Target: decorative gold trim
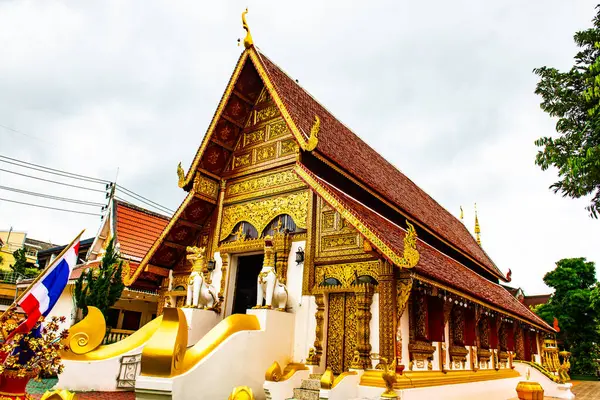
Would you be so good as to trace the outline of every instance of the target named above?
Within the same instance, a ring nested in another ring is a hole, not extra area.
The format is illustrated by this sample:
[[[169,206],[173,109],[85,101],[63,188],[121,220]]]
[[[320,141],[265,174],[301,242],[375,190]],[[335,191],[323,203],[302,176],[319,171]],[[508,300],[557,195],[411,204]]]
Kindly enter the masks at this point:
[[[315,269],[315,285],[321,285],[326,278],[334,278],[338,280],[343,288],[351,288],[356,278],[365,275],[369,276],[379,282],[379,277],[380,261],[371,261],[369,262],[362,262],[338,264],[334,265],[318,266]]]
[[[253,176],[237,180],[228,184],[226,191],[226,195],[225,204],[229,204],[255,198],[264,197],[280,193],[289,192],[305,187],[306,185],[295,172],[291,169],[286,169],[273,171],[257,176]]]
[[[305,252],[305,257],[303,267],[302,295],[310,295],[312,287],[314,286],[314,274],[315,272],[314,267],[315,245],[314,247],[316,230],[315,227],[315,208],[316,196],[311,190],[309,196],[307,216],[307,225],[306,240],[304,248]]]
[[[246,15],[248,12],[248,8],[246,8],[246,9],[242,14],[242,19],[243,29],[246,30],[246,36],[244,40],[244,45],[246,49],[250,49],[254,44],[253,45],[253,40],[251,35],[249,27],[246,20]]]
[[[422,282],[427,283],[431,285],[455,294],[460,296],[470,301],[492,310],[508,316],[512,318],[533,326],[546,332],[553,333],[550,330],[514,314],[510,312],[486,303],[460,291],[450,287],[438,282],[432,280],[416,273],[413,273],[412,276],[416,279]]]
[[[265,373],[265,380],[273,382],[280,382],[285,381],[292,377],[296,372],[303,370],[309,370],[303,363],[289,363],[282,372],[281,368],[279,364],[276,360],[267,370]]]
[[[333,388],[335,388],[342,380],[348,376],[354,376],[358,374],[357,371],[345,371],[338,375],[333,382],[332,387]]]
[[[209,142],[213,132],[232,93],[239,76],[248,56],[249,52],[254,50],[249,49],[244,51],[241,55],[229,81],[226,89],[221,99],[198,151],[186,175],[183,187],[187,186],[192,180],[201,158]]]
[[[141,374],[146,376],[163,377],[169,377],[177,374],[181,371],[183,358],[186,350],[188,333],[186,318],[181,308],[165,308],[162,320],[158,329],[143,349],[141,360]]]
[[[179,207],[176,212],[171,218],[159,237],[148,251],[136,270],[133,275],[129,276],[124,274],[123,279],[124,286],[131,286],[137,279],[159,247],[170,232],[172,228],[177,222],[189,203],[194,197],[195,192],[190,191]]]
[[[395,265],[401,268],[413,268],[418,262],[419,258],[419,254],[416,248],[416,233],[413,226],[407,221],[408,231],[404,239],[404,252],[403,257],[397,254],[378,236],[356,216],[345,208],[338,200],[338,199],[321,186],[313,176],[297,164],[293,171],[299,174],[301,178],[341,215],[341,216],[349,222],[371,243],[389,260]]]
[[[401,375],[397,375],[397,380],[394,386],[395,390],[424,387],[467,383],[500,379],[512,378],[520,376],[516,370],[510,369],[504,369],[496,370],[493,369],[489,370],[480,370],[476,372],[468,370],[446,371],[406,371]],[[381,370],[367,370],[361,377],[360,386],[367,386],[385,388],[385,382],[382,377]]]
[[[236,225],[240,222],[244,221],[253,225],[257,230],[260,235],[272,220],[279,215],[284,214],[290,215],[293,219],[297,227],[305,229],[307,217],[307,204],[309,195],[309,191],[302,191],[282,196],[269,198],[243,203],[228,206],[223,208],[221,231],[220,236],[220,240],[226,239],[231,233]]]
[[[69,335],[64,342],[64,344],[68,345],[70,351],[75,354],[80,355],[88,353],[95,349],[102,344],[106,331],[106,325],[104,316],[98,308],[92,306],[88,306],[88,315],[69,329]]]
[[[238,240],[231,242],[225,242],[221,244],[218,250],[219,252],[233,254],[260,251],[264,249],[264,238],[259,238],[257,239],[252,239]]]
[[[331,368],[328,367],[321,377],[320,381],[320,385],[321,389],[330,390],[333,386],[334,378],[335,378]]]
[[[56,399],[65,400],[75,400],[75,398],[76,394],[67,390],[62,390],[46,391],[43,395],[40,400],[58,400]]]
[[[211,245],[211,256],[214,256],[214,254],[219,245],[219,235],[221,231],[222,225],[221,226],[223,216],[224,200],[225,193],[226,189],[226,181],[222,180],[221,182],[218,203],[218,208],[217,215],[215,223],[213,227],[213,233]]]
[[[130,336],[118,342],[108,345],[99,346],[99,347],[85,354],[75,354],[70,351],[61,352],[61,357],[65,360],[82,361],[86,362],[104,360],[120,356],[134,349],[139,347],[148,341],[155,333],[161,324],[163,316],[160,316],[149,323],[145,325]]]

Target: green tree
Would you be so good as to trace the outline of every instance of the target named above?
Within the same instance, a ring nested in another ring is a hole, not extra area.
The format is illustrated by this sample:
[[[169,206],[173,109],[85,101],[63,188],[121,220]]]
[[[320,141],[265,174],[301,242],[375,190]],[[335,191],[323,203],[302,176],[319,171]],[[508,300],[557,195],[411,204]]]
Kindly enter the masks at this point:
[[[114,248],[113,238],[108,243],[106,251],[98,268],[90,268],[79,277],[75,284],[74,295],[77,308],[81,309],[85,317],[88,312],[88,306],[93,306],[98,308],[107,319],[108,310],[117,302],[121,295],[124,288],[122,280],[122,260],[119,259],[119,254]]]
[[[20,275],[25,276],[26,269],[30,266],[27,261],[25,253],[25,249],[21,248],[13,252],[13,256],[15,260],[14,264],[11,264],[10,267],[15,273]]]
[[[595,276],[595,264],[583,258],[571,258],[558,261],[555,269],[544,276],[544,282],[555,290],[548,303],[538,306],[533,310],[551,326],[555,317],[558,319],[559,327],[558,339],[563,341],[565,348],[572,352],[572,373],[578,375],[594,375],[596,370],[595,359],[600,358],[600,350],[597,346],[600,342],[600,301],[597,306],[594,302],[594,297],[598,288]]]
[[[556,68],[542,67],[533,70],[541,78],[534,92],[542,97],[541,109],[553,117],[557,117],[556,130],[559,134],[557,138],[545,137],[536,140],[535,144],[543,149],[536,155],[536,164],[545,170],[552,166],[557,167],[560,180],[549,187],[565,196],[576,198],[591,195],[591,204],[586,207],[592,217],[597,218],[600,212],[600,4],[597,15],[593,18],[593,28],[575,33],[574,38],[579,50],[575,57],[575,64],[567,72],[560,72]]]

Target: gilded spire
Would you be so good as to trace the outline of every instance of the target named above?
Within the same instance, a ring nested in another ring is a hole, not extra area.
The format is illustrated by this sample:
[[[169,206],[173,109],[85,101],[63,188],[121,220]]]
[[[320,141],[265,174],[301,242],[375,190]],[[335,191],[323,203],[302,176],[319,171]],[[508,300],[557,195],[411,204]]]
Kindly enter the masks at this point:
[[[464,217],[464,212],[462,206],[460,206],[460,220],[463,221]]]
[[[474,232],[475,230],[476,239],[477,243],[481,246],[481,240],[480,235],[481,231],[480,226],[478,219],[476,203],[475,204],[475,227]]]
[[[246,49],[249,49],[252,45],[253,47],[253,40],[250,31],[249,27],[246,20],[246,15],[248,12],[248,8],[246,8],[246,9],[242,14],[242,21],[243,27],[246,31],[247,32],[246,36],[244,40],[244,45]]]

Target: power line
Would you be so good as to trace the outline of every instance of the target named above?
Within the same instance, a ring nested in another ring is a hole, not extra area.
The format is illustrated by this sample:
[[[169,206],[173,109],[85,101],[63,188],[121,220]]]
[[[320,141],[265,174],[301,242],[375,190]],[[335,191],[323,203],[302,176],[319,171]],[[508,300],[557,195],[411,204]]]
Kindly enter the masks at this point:
[[[70,187],[101,193],[106,193],[106,190],[95,189],[76,185],[69,184],[57,181],[47,179],[34,176],[21,173],[0,168],[0,172],[1,171],[34,179],[52,183]]]
[[[66,212],[95,216],[101,216],[101,214],[87,212],[74,210],[65,209],[53,207],[46,206],[35,204],[23,202],[2,198],[0,198],[0,201],[4,201],[14,203],[31,206],[35,207],[48,209]]]
[[[150,204],[146,203],[141,200],[137,200],[148,205],[161,212],[162,213],[173,214]],[[129,201],[121,197],[115,195],[115,197],[116,199],[121,201],[130,203]]]
[[[73,173],[44,166],[37,164],[31,163],[6,156],[0,155],[0,162],[2,162],[46,173],[74,179],[77,179],[93,183],[102,184],[110,184],[113,182],[101,179]],[[122,186],[118,185],[117,186],[122,193],[135,199],[136,200],[156,209],[173,215],[175,211],[168,208]],[[94,191],[101,192],[106,192],[96,189],[86,188],[75,185],[71,185],[50,180],[36,177],[11,171],[0,169],[0,170],[45,181]]]
[[[140,201],[144,202],[144,200],[148,202],[147,204],[151,203],[155,208],[160,208],[173,214],[175,210],[172,210],[153,201],[130,190],[122,186],[117,184],[117,189],[119,189],[125,194],[135,198]]]
[[[0,162],[3,162],[19,166],[36,170],[42,172],[49,173],[53,173],[57,175],[68,177],[75,179],[79,179],[91,182],[105,184],[110,183],[110,181],[78,174],[43,166],[38,164],[31,163],[1,155],[0,154],[0,159],[6,159],[4,160],[0,160]],[[21,164],[27,164],[25,165],[19,165]]]
[[[55,200],[73,203],[83,205],[90,206],[103,207],[105,204],[87,201],[83,200],[73,199],[51,195],[35,192],[14,188],[4,186],[0,186],[0,190],[5,190],[23,194]]]

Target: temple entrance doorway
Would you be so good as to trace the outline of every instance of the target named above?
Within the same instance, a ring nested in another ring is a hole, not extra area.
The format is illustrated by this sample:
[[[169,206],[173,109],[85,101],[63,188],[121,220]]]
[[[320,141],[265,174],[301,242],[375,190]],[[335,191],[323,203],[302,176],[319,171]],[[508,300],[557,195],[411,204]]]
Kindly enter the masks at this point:
[[[238,258],[238,262],[236,275],[232,314],[245,314],[247,309],[254,307],[256,305],[257,287],[258,276],[263,265],[264,254],[257,254],[259,255],[241,256]]]
[[[357,335],[356,302],[356,295],[352,292],[342,292],[328,294],[328,314],[327,337],[326,366],[331,368],[336,375],[348,370],[351,366],[356,346]]]

